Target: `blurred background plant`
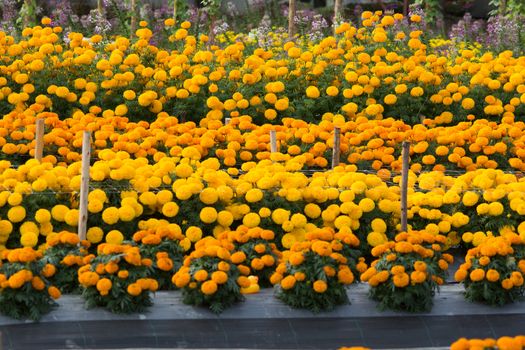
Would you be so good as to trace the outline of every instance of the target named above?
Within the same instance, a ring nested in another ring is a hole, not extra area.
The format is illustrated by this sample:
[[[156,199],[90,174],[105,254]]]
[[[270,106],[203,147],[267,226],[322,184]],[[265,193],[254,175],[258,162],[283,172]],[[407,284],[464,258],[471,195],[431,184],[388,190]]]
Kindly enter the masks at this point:
[[[191,34],[207,34],[209,43],[216,41],[235,41],[235,33],[244,33],[253,39],[254,44],[263,47],[271,46],[276,35],[287,40],[286,29],[288,22],[288,0],[122,0],[91,0],[87,1],[71,0],[5,0],[0,3],[0,28],[11,34],[21,33],[23,28],[35,24],[44,16],[50,16],[54,25],[62,27],[65,35],[71,32],[84,32],[108,35],[133,35],[139,21],[146,21],[154,34],[150,40],[155,44],[168,44],[164,21],[169,18],[179,22],[187,20],[192,23]],[[517,54],[523,51],[525,40],[525,2],[516,0],[343,0],[341,19],[357,24],[361,12],[367,10],[380,10],[384,12],[399,12],[421,16],[420,25],[437,36],[452,43],[480,43],[490,50],[498,52],[510,50]],[[293,17],[296,36],[315,43],[319,38],[330,33],[334,15],[334,0],[299,0]]]

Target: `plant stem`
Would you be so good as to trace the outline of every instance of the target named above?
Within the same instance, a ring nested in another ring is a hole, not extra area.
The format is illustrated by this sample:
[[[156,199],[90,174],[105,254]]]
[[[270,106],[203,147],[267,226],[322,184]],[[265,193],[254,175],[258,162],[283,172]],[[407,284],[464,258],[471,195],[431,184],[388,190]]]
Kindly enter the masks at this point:
[[[506,9],[507,5],[506,0],[500,0],[499,9],[499,10],[501,16],[505,16],[506,12]]]
[[[335,35],[336,26],[341,20],[342,16],[341,14],[342,0],[335,0],[334,7],[334,16],[333,20],[334,28],[334,33]]]

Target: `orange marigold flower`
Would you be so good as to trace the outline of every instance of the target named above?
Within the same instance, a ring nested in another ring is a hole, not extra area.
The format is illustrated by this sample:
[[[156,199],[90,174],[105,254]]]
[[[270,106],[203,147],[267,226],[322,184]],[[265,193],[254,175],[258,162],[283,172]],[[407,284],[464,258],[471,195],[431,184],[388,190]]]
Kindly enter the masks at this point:
[[[313,284],[313,288],[315,292],[319,293],[323,293],[327,290],[328,286],[326,282],[322,280],[316,280]]]

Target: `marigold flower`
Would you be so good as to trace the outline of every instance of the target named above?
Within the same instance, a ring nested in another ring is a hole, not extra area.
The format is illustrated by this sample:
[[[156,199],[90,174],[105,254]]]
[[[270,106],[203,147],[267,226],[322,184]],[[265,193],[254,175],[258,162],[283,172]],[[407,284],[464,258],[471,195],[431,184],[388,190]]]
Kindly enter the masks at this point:
[[[207,295],[211,295],[215,293],[218,289],[217,283],[212,280],[204,282],[201,286],[201,290],[203,294]]]

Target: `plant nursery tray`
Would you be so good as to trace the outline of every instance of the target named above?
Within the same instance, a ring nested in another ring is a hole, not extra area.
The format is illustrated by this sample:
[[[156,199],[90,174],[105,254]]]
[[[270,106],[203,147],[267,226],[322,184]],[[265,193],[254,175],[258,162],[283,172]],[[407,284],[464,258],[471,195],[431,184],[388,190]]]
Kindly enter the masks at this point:
[[[189,306],[182,303],[180,291],[158,292],[154,298],[154,304],[145,314],[115,315],[101,309],[85,310],[81,296],[64,296],[58,301],[59,307],[42,318],[40,322],[18,321],[0,316],[0,326],[3,349],[83,349],[148,348],[207,348],[282,349],[336,349],[342,346],[363,346],[378,349],[448,346],[460,337],[478,338],[512,336],[525,333],[525,301],[498,308],[468,302],[464,299],[461,285],[445,285],[435,297],[433,310],[428,313],[407,313],[378,310],[375,302],[367,299],[368,285],[352,285],[347,291],[352,304],[339,307],[331,312],[313,314],[308,311],[292,309],[275,298],[271,289],[262,291],[258,294],[246,296],[246,300],[217,315],[204,308]]]

